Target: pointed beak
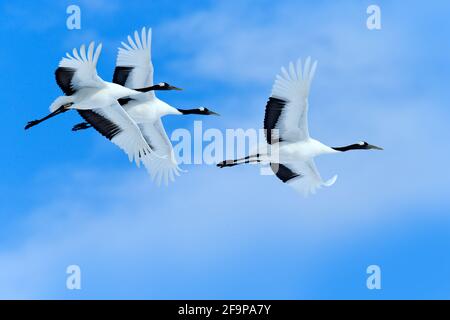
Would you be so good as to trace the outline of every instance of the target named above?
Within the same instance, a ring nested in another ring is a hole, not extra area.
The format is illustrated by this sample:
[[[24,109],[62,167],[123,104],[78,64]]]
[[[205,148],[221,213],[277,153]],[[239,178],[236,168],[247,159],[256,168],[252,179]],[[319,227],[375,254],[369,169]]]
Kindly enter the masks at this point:
[[[209,111],[209,115],[221,116],[219,115],[221,114],[211,111]]]
[[[184,89],[173,86],[168,87],[171,89],[169,90],[174,90],[181,91]]]
[[[379,150],[385,150],[383,148],[376,146],[372,145],[368,145],[369,150],[370,149]]]

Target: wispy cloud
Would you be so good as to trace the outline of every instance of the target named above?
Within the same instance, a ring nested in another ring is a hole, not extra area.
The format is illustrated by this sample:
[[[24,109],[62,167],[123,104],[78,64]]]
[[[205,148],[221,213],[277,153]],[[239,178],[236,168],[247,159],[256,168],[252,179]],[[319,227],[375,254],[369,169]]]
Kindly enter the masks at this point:
[[[164,36],[171,40],[173,51],[185,53],[180,60],[174,62],[174,69],[185,70],[221,81],[243,83],[251,81],[260,84],[265,83],[273,78],[273,74],[289,61],[310,55],[320,60],[322,70],[353,77],[358,76],[363,83],[373,83],[374,76],[378,77],[377,84],[382,84],[387,87],[394,82],[389,72],[405,50],[402,38],[402,29],[392,29],[388,32],[380,31],[377,36],[365,27],[365,7],[339,3],[329,5],[314,10],[308,5],[291,2],[278,3],[274,10],[265,10],[254,5],[247,5],[234,2],[227,2],[216,6],[209,10],[202,10],[167,23],[161,28]],[[367,77],[361,80],[360,73],[367,73]],[[343,21],[342,15],[349,17]]]

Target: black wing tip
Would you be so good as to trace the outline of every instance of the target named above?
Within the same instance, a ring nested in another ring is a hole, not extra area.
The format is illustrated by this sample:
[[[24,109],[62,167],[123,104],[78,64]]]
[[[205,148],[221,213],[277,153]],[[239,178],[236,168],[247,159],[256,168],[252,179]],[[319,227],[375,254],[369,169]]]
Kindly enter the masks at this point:
[[[67,67],[63,67],[59,66],[55,71],[55,75],[58,72],[75,72],[76,70],[75,68]]]
[[[130,73],[134,68],[135,67],[125,66],[116,66],[113,76],[113,83],[119,84],[120,85],[125,86],[125,85]]]
[[[79,123],[73,126],[71,130],[74,132],[81,130],[87,129],[91,127],[92,127],[89,123],[85,122],[81,122],[83,123]]]
[[[98,114],[92,110],[77,110],[81,117],[97,131],[109,140],[112,140],[114,137],[122,132],[122,128],[121,128],[116,124],[110,120]]]
[[[282,104],[286,104],[288,101],[282,98],[277,97],[273,96],[271,96],[270,98],[269,96],[268,103],[275,103]]]
[[[285,183],[295,178],[302,177],[302,175],[293,171],[286,166],[282,164],[276,163],[270,163],[271,168],[277,177],[284,183]]]
[[[276,129],[278,122],[284,108],[288,101],[281,98],[271,96],[268,100],[266,105],[264,121],[264,126],[266,137],[268,144],[273,144],[281,141],[281,138],[274,135],[272,131],[274,129]]]
[[[122,106],[126,105],[127,104],[131,101],[135,99],[129,98],[120,98],[119,100],[118,98],[118,103]]]
[[[73,77],[76,71],[76,69],[67,67],[58,67],[55,71],[55,78],[58,85],[65,94],[69,96],[74,94],[77,91],[72,88],[71,83]]]

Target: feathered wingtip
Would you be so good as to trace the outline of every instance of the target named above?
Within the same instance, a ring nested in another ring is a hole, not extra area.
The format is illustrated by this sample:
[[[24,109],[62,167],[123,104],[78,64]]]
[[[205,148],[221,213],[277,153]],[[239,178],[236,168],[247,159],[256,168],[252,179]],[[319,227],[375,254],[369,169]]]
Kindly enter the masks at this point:
[[[318,180],[313,183],[309,183],[303,179],[306,179],[304,178],[299,178],[293,179],[287,182],[287,184],[294,188],[295,190],[301,194],[306,198],[307,197],[311,194],[315,194],[317,190],[324,186],[326,187],[330,187],[335,183],[337,179],[337,174],[330,179],[326,181]]]
[[[140,36],[138,30],[134,31],[134,41],[133,39],[129,34],[127,38],[128,42],[129,43],[121,42],[121,43],[124,48],[129,51],[141,49],[151,49],[152,28],[145,29],[147,28],[145,27],[144,26],[141,30],[141,34]],[[124,49],[122,48],[118,48],[122,50]]]
[[[154,153],[151,157],[146,159],[143,163],[153,182],[159,187],[162,185],[168,186],[170,182],[174,182],[176,176],[180,176],[180,173],[187,172],[180,168],[173,158],[171,161],[168,155],[161,155]]]
[[[151,64],[151,44],[152,32],[151,28],[147,28],[143,27],[140,32],[134,30],[134,39],[130,34],[127,38],[128,42],[121,42],[122,46],[118,48],[118,53],[116,61],[116,66],[135,66],[137,65],[146,66]]]
[[[311,82],[313,79],[317,66],[318,61],[316,59],[311,65],[311,57],[307,57],[303,66],[302,61],[300,57],[296,63],[290,62],[287,70],[284,66],[281,69],[281,74],[277,77],[281,77],[281,76],[287,80],[295,81],[300,80]]]
[[[184,171],[182,170],[177,166],[178,167],[170,168],[164,168],[157,171],[152,171],[151,174],[152,181],[159,187],[161,187],[161,185],[168,186],[170,182],[174,182],[176,176],[180,176],[180,172]]]
[[[281,96],[292,93],[291,90],[300,91],[302,95],[307,96],[309,93],[310,86],[315,74],[317,66],[317,61],[312,62],[311,57],[308,57],[303,65],[301,58],[299,58],[296,63],[290,62],[287,68],[283,66],[280,73],[276,77],[274,84],[272,88],[272,96]]]
[[[337,175],[334,175],[332,178],[324,182],[323,183],[324,186],[329,187],[330,187],[335,184],[336,181],[338,177]]]
[[[93,63],[95,67],[97,63],[102,49],[102,42],[95,48],[95,43],[93,40],[89,45],[86,53],[86,47],[83,43],[79,49],[75,48],[72,51],[72,55],[67,52],[65,57],[61,60],[59,66],[62,67],[66,67],[75,62],[85,62],[83,63],[89,62]]]

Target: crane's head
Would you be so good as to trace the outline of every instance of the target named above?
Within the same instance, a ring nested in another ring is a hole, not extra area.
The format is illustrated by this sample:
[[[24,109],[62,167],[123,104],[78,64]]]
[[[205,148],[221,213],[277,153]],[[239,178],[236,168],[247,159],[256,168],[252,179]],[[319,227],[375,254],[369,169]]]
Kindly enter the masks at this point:
[[[165,82],[161,82],[153,86],[154,90],[182,90],[182,89],[171,85]]]
[[[219,114],[210,110],[207,108],[203,107],[199,107],[199,108],[193,110],[196,110],[195,114],[206,115],[214,115],[219,116]]]
[[[368,150],[372,150],[370,149],[377,150],[383,150],[383,148],[373,145],[369,144],[365,141],[362,141],[358,142],[359,149]]]

